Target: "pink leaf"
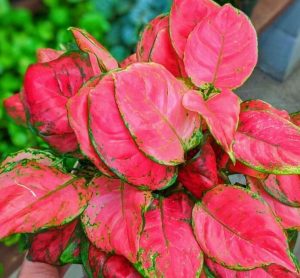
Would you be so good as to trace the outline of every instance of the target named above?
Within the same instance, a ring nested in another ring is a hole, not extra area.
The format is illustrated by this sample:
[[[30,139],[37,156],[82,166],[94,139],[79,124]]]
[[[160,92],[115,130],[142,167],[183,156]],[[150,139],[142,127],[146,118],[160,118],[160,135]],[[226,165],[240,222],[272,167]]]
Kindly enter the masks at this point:
[[[121,68],[125,68],[130,65],[136,62],[137,62],[137,54],[135,53],[131,55],[124,59],[120,64]]]
[[[148,207],[151,200],[151,196],[150,192],[146,192],[140,191],[133,187],[117,179],[111,179],[103,176],[94,179],[90,186],[93,188],[93,196],[82,216],[82,222],[88,238],[96,247],[106,252],[110,252],[114,251],[116,254],[123,255],[132,262],[136,261],[138,247],[139,235],[141,231],[143,222],[143,213],[146,207]]]
[[[193,30],[197,23],[203,21],[206,17],[210,15],[214,15],[218,12],[220,8],[214,1],[208,0],[174,0],[171,10],[170,15],[170,32],[172,43],[176,51],[180,58],[183,58],[186,45],[188,37]]]
[[[151,50],[152,48],[158,33],[165,28],[169,27],[168,19],[169,21],[169,17],[165,15],[159,15],[151,21],[150,22],[145,28],[143,32],[140,40],[137,45],[137,57],[138,61],[149,61],[150,56],[151,54]]]
[[[88,95],[94,88],[97,84],[101,78],[98,77],[84,84],[84,85],[79,91],[79,92],[68,100],[67,106],[69,122],[72,128],[75,133],[81,150],[84,155],[89,158],[98,169],[104,174],[110,176],[115,176],[99,157],[93,147],[89,137],[88,122]]]
[[[162,65],[171,72],[174,76],[179,77],[185,75],[182,62],[179,59],[171,43],[169,32],[169,16],[159,16],[154,19],[146,26],[139,43],[137,47],[137,56],[139,62],[149,62],[151,61]]]
[[[64,51],[52,49],[50,48],[41,48],[37,50],[37,59],[38,63],[44,63],[49,62],[56,59],[60,56],[64,54]]]
[[[54,146],[59,151],[61,150],[71,152],[77,149],[76,137],[68,122],[66,106],[67,100],[78,92],[79,88],[92,76],[93,72],[90,64],[84,56],[76,52],[64,55],[59,58],[48,63],[36,64],[29,67],[25,75],[24,88],[23,94],[27,110],[30,116],[30,122],[39,133],[49,144]]]
[[[285,205],[273,198],[263,190],[263,182],[257,179],[253,178],[247,177],[247,181],[252,191],[257,192],[268,204],[274,213],[280,221],[282,225],[285,229],[300,229],[300,208],[297,208]]]
[[[291,206],[300,207],[300,176],[298,175],[269,175],[268,178],[263,181],[263,186],[266,191],[276,199],[281,202],[287,205]]]
[[[234,156],[232,150],[233,141],[235,133],[237,128],[239,116],[240,109],[239,98],[234,93],[229,90],[224,89],[221,93],[217,94],[206,101],[205,102],[201,94],[195,91],[191,91],[184,95],[183,100],[183,104],[186,109],[197,112],[204,118],[212,135],[234,161]]]
[[[122,278],[140,278],[142,277],[129,262],[128,260],[121,256],[113,255],[107,259],[103,268],[103,277],[106,278],[117,278],[115,277]]]
[[[221,8],[219,12],[199,22],[189,36],[186,46],[184,59],[185,69],[188,75],[192,79],[193,83],[199,87],[207,83],[211,83],[217,88],[226,88],[231,89],[236,88],[242,85],[252,72],[257,62],[257,38],[255,30],[248,17],[228,4]]]
[[[32,233],[42,229],[62,225],[72,220],[76,217],[83,211],[87,204],[90,194],[85,185],[85,180],[82,178],[76,178],[69,174],[66,174],[53,167],[46,166],[32,161],[28,161],[25,163],[20,163],[2,172],[0,176],[0,238],[16,233]]]
[[[217,277],[228,278],[270,278],[274,277],[269,274],[268,274],[266,270],[262,268],[257,268],[253,270],[247,271],[239,271],[231,270],[222,266],[221,265],[216,263],[209,259],[206,259],[205,261],[209,268]]]
[[[176,168],[164,166],[156,163],[149,159],[139,150],[126,127],[122,119],[115,101],[114,94],[114,82],[111,75],[106,75],[99,83],[89,95],[89,120],[90,134],[95,149],[100,157],[109,168],[119,177],[127,182],[137,186],[154,190],[166,187],[173,183],[176,176]]]
[[[148,156],[159,163],[167,165],[176,165],[184,162],[184,152],[199,144],[201,134],[200,129],[200,120],[198,114],[187,110],[181,105],[183,96],[188,90],[183,83],[170,74],[165,68],[157,64],[151,63],[146,64],[142,63],[135,63],[125,70],[114,73],[116,84],[115,96],[117,104],[123,119],[133,138],[140,149]]]
[[[72,238],[74,235],[76,226],[78,222],[77,219],[69,224],[37,234],[34,236],[27,256],[32,261],[37,262],[41,262],[53,265],[61,265],[62,263],[60,259],[61,256],[65,250],[71,242]]]
[[[26,117],[25,110],[20,98],[20,94],[18,93],[19,94],[15,94],[8,98],[4,100],[3,104],[8,115],[13,119],[14,119],[17,124],[24,125],[26,124]]]
[[[96,58],[95,60],[91,59],[91,63],[94,69],[95,73],[99,73],[103,71],[107,71],[118,68],[118,64],[117,62],[112,56],[95,38],[85,31],[81,29],[72,27],[70,29],[73,35],[80,50],[89,54],[90,54],[90,58],[94,56]]]
[[[179,170],[178,180],[195,196],[198,198],[201,198],[203,193],[208,190],[215,186],[218,182],[218,178],[216,161],[216,157],[214,151],[212,147],[207,140],[199,149],[198,151],[192,159],[182,166]]]
[[[196,204],[193,211],[193,218],[194,232],[198,242],[206,255],[221,264],[233,269],[240,270],[245,270],[260,267],[274,263],[278,264],[294,272],[296,270],[292,259],[289,252],[286,236],[281,226],[276,220],[270,208],[258,195],[240,187],[220,185],[205,193],[201,203]]]
[[[141,266],[145,272],[145,276],[150,277],[197,277],[201,271],[203,262],[203,254],[195,239],[190,223],[192,209],[192,205],[187,196],[182,193],[178,193],[164,199],[155,200],[151,207],[145,214],[145,226],[140,241],[140,246],[139,259]]]
[[[300,128],[283,118],[271,112],[260,110],[253,111],[245,111],[240,114],[240,120],[238,129],[235,136],[235,142],[233,148],[236,159],[249,167],[262,172],[277,174],[300,174]]]
[[[241,103],[241,110],[242,112],[249,111],[265,111],[276,114],[277,115],[288,120],[290,120],[290,116],[286,110],[280,110],[274,107],[268,103],[258,99],[256,100],[252,100],[246,101]]]
[[[0,172],[6,168],[14,164],[23,160],[30,160],[43,165],[48,166],[58,167],[62,168],[62,160],[56,157],[50,152],[49,151],[30,148],[27,148],[27,149],[19,151],[15,153],[11,154],[2,161],[0,165]]]

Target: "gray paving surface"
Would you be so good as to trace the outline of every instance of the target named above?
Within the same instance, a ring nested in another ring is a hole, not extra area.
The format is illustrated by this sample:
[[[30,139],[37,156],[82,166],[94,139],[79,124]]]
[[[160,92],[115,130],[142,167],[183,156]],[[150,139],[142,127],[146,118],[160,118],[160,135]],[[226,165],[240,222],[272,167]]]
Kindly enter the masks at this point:
[[[278,108],[288,110],[289,112],[293,112],[300,111],[300,67],[298,67],[289,78],[282,83],[270,77],[257,68],[252,75],[243,86],[236,91],[239,96],[244,100],[259,98],[270,103],[274,106]]]

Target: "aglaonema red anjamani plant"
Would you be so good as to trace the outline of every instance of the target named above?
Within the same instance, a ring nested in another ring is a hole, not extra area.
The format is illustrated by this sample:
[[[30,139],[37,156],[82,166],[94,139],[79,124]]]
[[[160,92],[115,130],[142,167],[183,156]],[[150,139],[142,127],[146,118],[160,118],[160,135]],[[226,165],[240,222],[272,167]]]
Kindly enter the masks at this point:
[[[219,6],[211,0],[174,0],[170,13],[153,19],[144,29],[135,53],[119,64],[100,43],[83,30],[71,28],[78,49],[64,52],[50,49],[38,49],[38,62],[27,69],[21,93],[4,101],[8,113],[20,123],[27,125],[49,144],[50,150],[27,149],[7,157],[2,163],[0,169],[0,239],[16,233],[29,234],[29,259],[56,265],[82,262],[89,277],[300,277],[291,239],[300,228],[300,113],[289,114],[260,100],[243,101],[234,93],[234,89],[241,86],[252,72],[257,61],[257,39],[255,31],[246,15],[229,5]],[[232,173],[246,176],[246,184],[230,184]],[[63,162],[65,157],[72,157],[77,160],[72,171],[67,171]]]

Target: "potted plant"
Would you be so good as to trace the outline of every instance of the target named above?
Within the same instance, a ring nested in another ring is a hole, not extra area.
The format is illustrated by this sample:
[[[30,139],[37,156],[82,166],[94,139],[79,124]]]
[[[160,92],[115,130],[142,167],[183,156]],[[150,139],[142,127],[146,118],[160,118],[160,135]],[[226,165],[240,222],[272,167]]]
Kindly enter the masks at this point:
[[[220,6],[211,0],[175,0],[169,14],[156,17],[143,31],[135,53],[119,64],[102,45],[86,32],[77,28],[70,28],[79,49],[65,52],[51,49],[40,49],[37,54],[38,62],[27,69],[21,93],[6,100],[5,105],[9,114],[20,122],[24,122],[51,146],[51,150],[26,149],[7,157],[1,164],[0,181],[0,238],[17,233],[28,233],[30,247],[27,257],[32,260],[57,265],[72,263],[82,263],[89,277],[246,277],[298,277],[298,263],[288,242],[300,225],[300,186],[300,118],[298,113],[291,115],[260,100],[241,101],[233,90],[242,85],[252,72],[257,61],[257,39],[255,31],[246,15],[229,5]],[[239,173],[246,178],[243,184],[230,184],[230,174]],[[65,159],[75,160],[73,169],[66,170]]]

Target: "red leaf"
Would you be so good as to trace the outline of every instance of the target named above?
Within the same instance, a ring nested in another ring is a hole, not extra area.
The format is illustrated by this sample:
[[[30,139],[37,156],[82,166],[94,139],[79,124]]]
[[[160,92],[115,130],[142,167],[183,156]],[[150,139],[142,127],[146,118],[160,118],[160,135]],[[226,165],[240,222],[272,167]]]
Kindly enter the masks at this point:
[[[139,237],[143,222],[143,213],[145,209],[149,204],[151,200],[151,196],[150,192],[146,192],[140,191],[118,179],[111,179],[103,176],[94,179],[90,186],[93,188],[93,195],[87,208],[82,215],[82,221],[86,233],[90,241],[98,248],[106,252],[110,252],[114,251],[116,254],[123,255],[131,261],[135,263],[137,254]]]
[[[136,62],[137,62],[137,54],[135,53],[131,55],[124,59],[120,64],[121,68],[125,68],[130,65]]]
[[[155,200],[151,207],[145,214],[145,226],[140,241],[140,245],[139,260],[146,277],[197,277],[201,272],[203,261],[203,254],[195,239],[190,223],[192,209],[192,205],[187,196],[182,193],[178,193],[164,199]]]
[[[69,122],[76,135],[81,151],[88,159],[92,161],[95,166],[104,174],[110,176],[115,176],[99,157],[93,147],[89,137],[88,122],[88,95],[94,88],[97,84],[101,78],[99,77],[91,80],[84,84],[84,85],[75,96],[71,97],[68,101],[67,106]]]
[[[299,278],[299,275],[291,272],[280,266],[276,265],[271,265],[265,270],[272,276],[270,277],[277,278],[297,278],[297,277]]]
[[[250,168],[243,164],[238,161],[237,161],[234,166],[233,163],[229,161],[227,168],[231,173],[237,173],[253,177],[261,179],[263,179],[267,177],[267,174],[265,173],[260,172]]]
[[[50,48],[41,48],[37,50],[37,59],[38,63],[44,63],[49,62],[56,59],[60,56],[64,54],[64,51],[52,49]]]
[[[91,77],[93,73],[90,64],[84,56],[76,52],[64,55],[57,59],[48,63],[41,63],[30,66],[27,71],[25,77],[23,94],[26,106],[30,116],[30,122],[50,145],[54,146],[58,151],[62,150],[65,152],[75,151],[77,148],[76,137],[68,122],[66,106],[67,100],[78,92],[79,88]]]
[[[242,85],[252,72],[257,62],[257,38],[255,30],[248,17],[228,4],[221,8],[219,12],[199,22],[190,34],[186,44],[184,59],[185,69],[192,82],[199,87],[207,83],[211,83],[218,88],[226,88],[231,89],[236,88]]]
[[[288,120],[290,120],[290,116],[286,110],[280,110],[274,107],[268,103],[258,99],[257,100],[253,100],[245,101],[241,103],[241,110],[242,112],[249,111],[265,111],[276,114],[277,115]]]
[[[8,98],[3,101],[3,104],[7,113],[17,124],[24,125],[26,124],[26,116],[23,104],[21,101],[19,92],[18,94],[15,94]]]
[[[266,191],[276,199],[281,202],[287,205],[291,206],[300,207],[300,176],[298,175],[269,175],[268,178],[263,181],[263,186]]]
[[[178,180],[194,195],[198,198],[201,198],[203,193],[208,190],[215,186],[218,182],[218,178],[216,161],[216,157],[214,151],[212,147],[207,140],[199,149],[198,151],[192,159],[182,166],[179,170]]]
[[[75,221],[63,226],[37,234],[34,236],[27,256],[32,261],[37,262],[41,262],[53,265],[61,265],[62,263],[60,257],[68,246],[75,232],[75,229],[78,222],[76,219]]]
[[[240,109],[239,98],[234,93],[226,89],[206,101],[205,102],[201,94],[195,91],[191,91],[185,94],[183,98],[183,104],[186,109],[197,112],[205,119],[211,133],[216,140],[223,148],[228,154],[234,162],[234,156],[232,150],[233,141],[235,133],[237,128],[239,116]]]
[[[81,29],[72,27],[73,28],[69,28],[69,31],[70,29],[73,35],[80,50],[89,54],[90,56],[92,66],[95,72],[95,74],[99,74],[100,72],[107,71],[118,68],[118,64],[117,62],[112,56],[95,38],[85,31]],[[97,58],[94,61],[93,57]]]
[[[106,278],[138,278],[142,277],[134,268],[125,258],[121,256],[113,255],[107,259],[103,268],[103,277]]]
[[[194,232],[198,242],[206,255],[221,264],[236,270],[243,270],[256,268],[275,263],[287,268],[292,271],[295,271],[295,267],[289,252],[287,240],[286,236],[281,226],[276,220],[268,205],[259,198],[257,194],[239,187],[220,185],[205,193],[201,203],[196,204],[193,211],[193,218]]]
[[[166,187],[173,183],[176,176],[176,168],[163,166],[154,162],[145,156],[137,147],[123,122],[114,98],[114,82],[111,75],[106,75],[89,95],[89,121],[90,135],[95,149],[100,157],[111,169],[116,175],[127,182],[137,186],[154,190]]]
[[[262,172],[277,174],[300,174],[300,128],[299,128],[287,120],[273,113],[261,110],[254,111],[245,111],[240,114],[240,121],[238,129],[235,136],[235,142],[233,148],[236,159],[249,167]]]
[[[137,56],[139,62],[154,62],[162,65],[171,72],[174,76],[179,77],[186,74],[183,72],[182,74],[183,67],[182,63],[179,59],[171,43],[169,32],[169,17],[164,15],[160,15],[151,21],[145,28],[137,47]]]
[[[247,177],[247,181],[252,191],[256,192],[261,195],[261,196],[268,204],[271,208],[275,215],[279,218],[282,225],[285,229],[300,229],[300,208],[297,208],[285,205],[273,198],[263,190],[263,182],[257,179]]]
[[[102,272],[104,264],[108,257],[108,255],[104,252],[97,248],[93,245],[87,240],[83,240],[81,246],[81,256],[83,265],[88,275],[88,277],[98,278],[102,277]]]
[[[165,68],[157,64],[151,63],[146,64],[140,63],[135,63],[125,70],[114,73],[116,84],[115,96],[117,104],[123,119],[133,138],[140,149],[148,156],[159,163],[167,165],[175,165],[184,162],[184,152],[198,145],[201,137],[199,114],[185,110],[181,103],[183,96],[188,90],[183,83],[170,74]]]
[[[239,271],[231,270],[220,265],[216,263],[209,259],[206,259],[205,261],[209,268],[217,277],[228,278],[270,278],[274,277],[269,274],[268,274],[266,270],[262,268],[258,268],[253,270],[247,271]]]
[[[183,58],[184,52],[186,45],[188,37],[198,22],[203,21],[206,17],[210,15],[214,15],[218,12],[220,8],[214,1],[208,0],[174,0],[171,10],[170,15],[170,32],[172,43],[176,51],[180,58]]]
[[[68,133],[60,135],[44,135],[40,134],[40,137],[52,147],[52,148],[61,153],[66,153],[75,152],[78,148],[78,143],[75,135],[72,131],[72,133]]]
[[[290,115],[291,119],[292,122],[296,125],[300,127],[300,112],[295,112],[297,113],[294,113]]]
[[[32,233],[42,229],[61,225],[69,222],[79,215],[86,206],[87,201],[90,197],[90,193],[85,189],[85,180],[82,178],[76,178],[69,174],[66,174],[52,167],[47,166],[31,161],[16,164],[16,165],[7,169],[1,173],[0,178],[0,238],[16,233]]]

